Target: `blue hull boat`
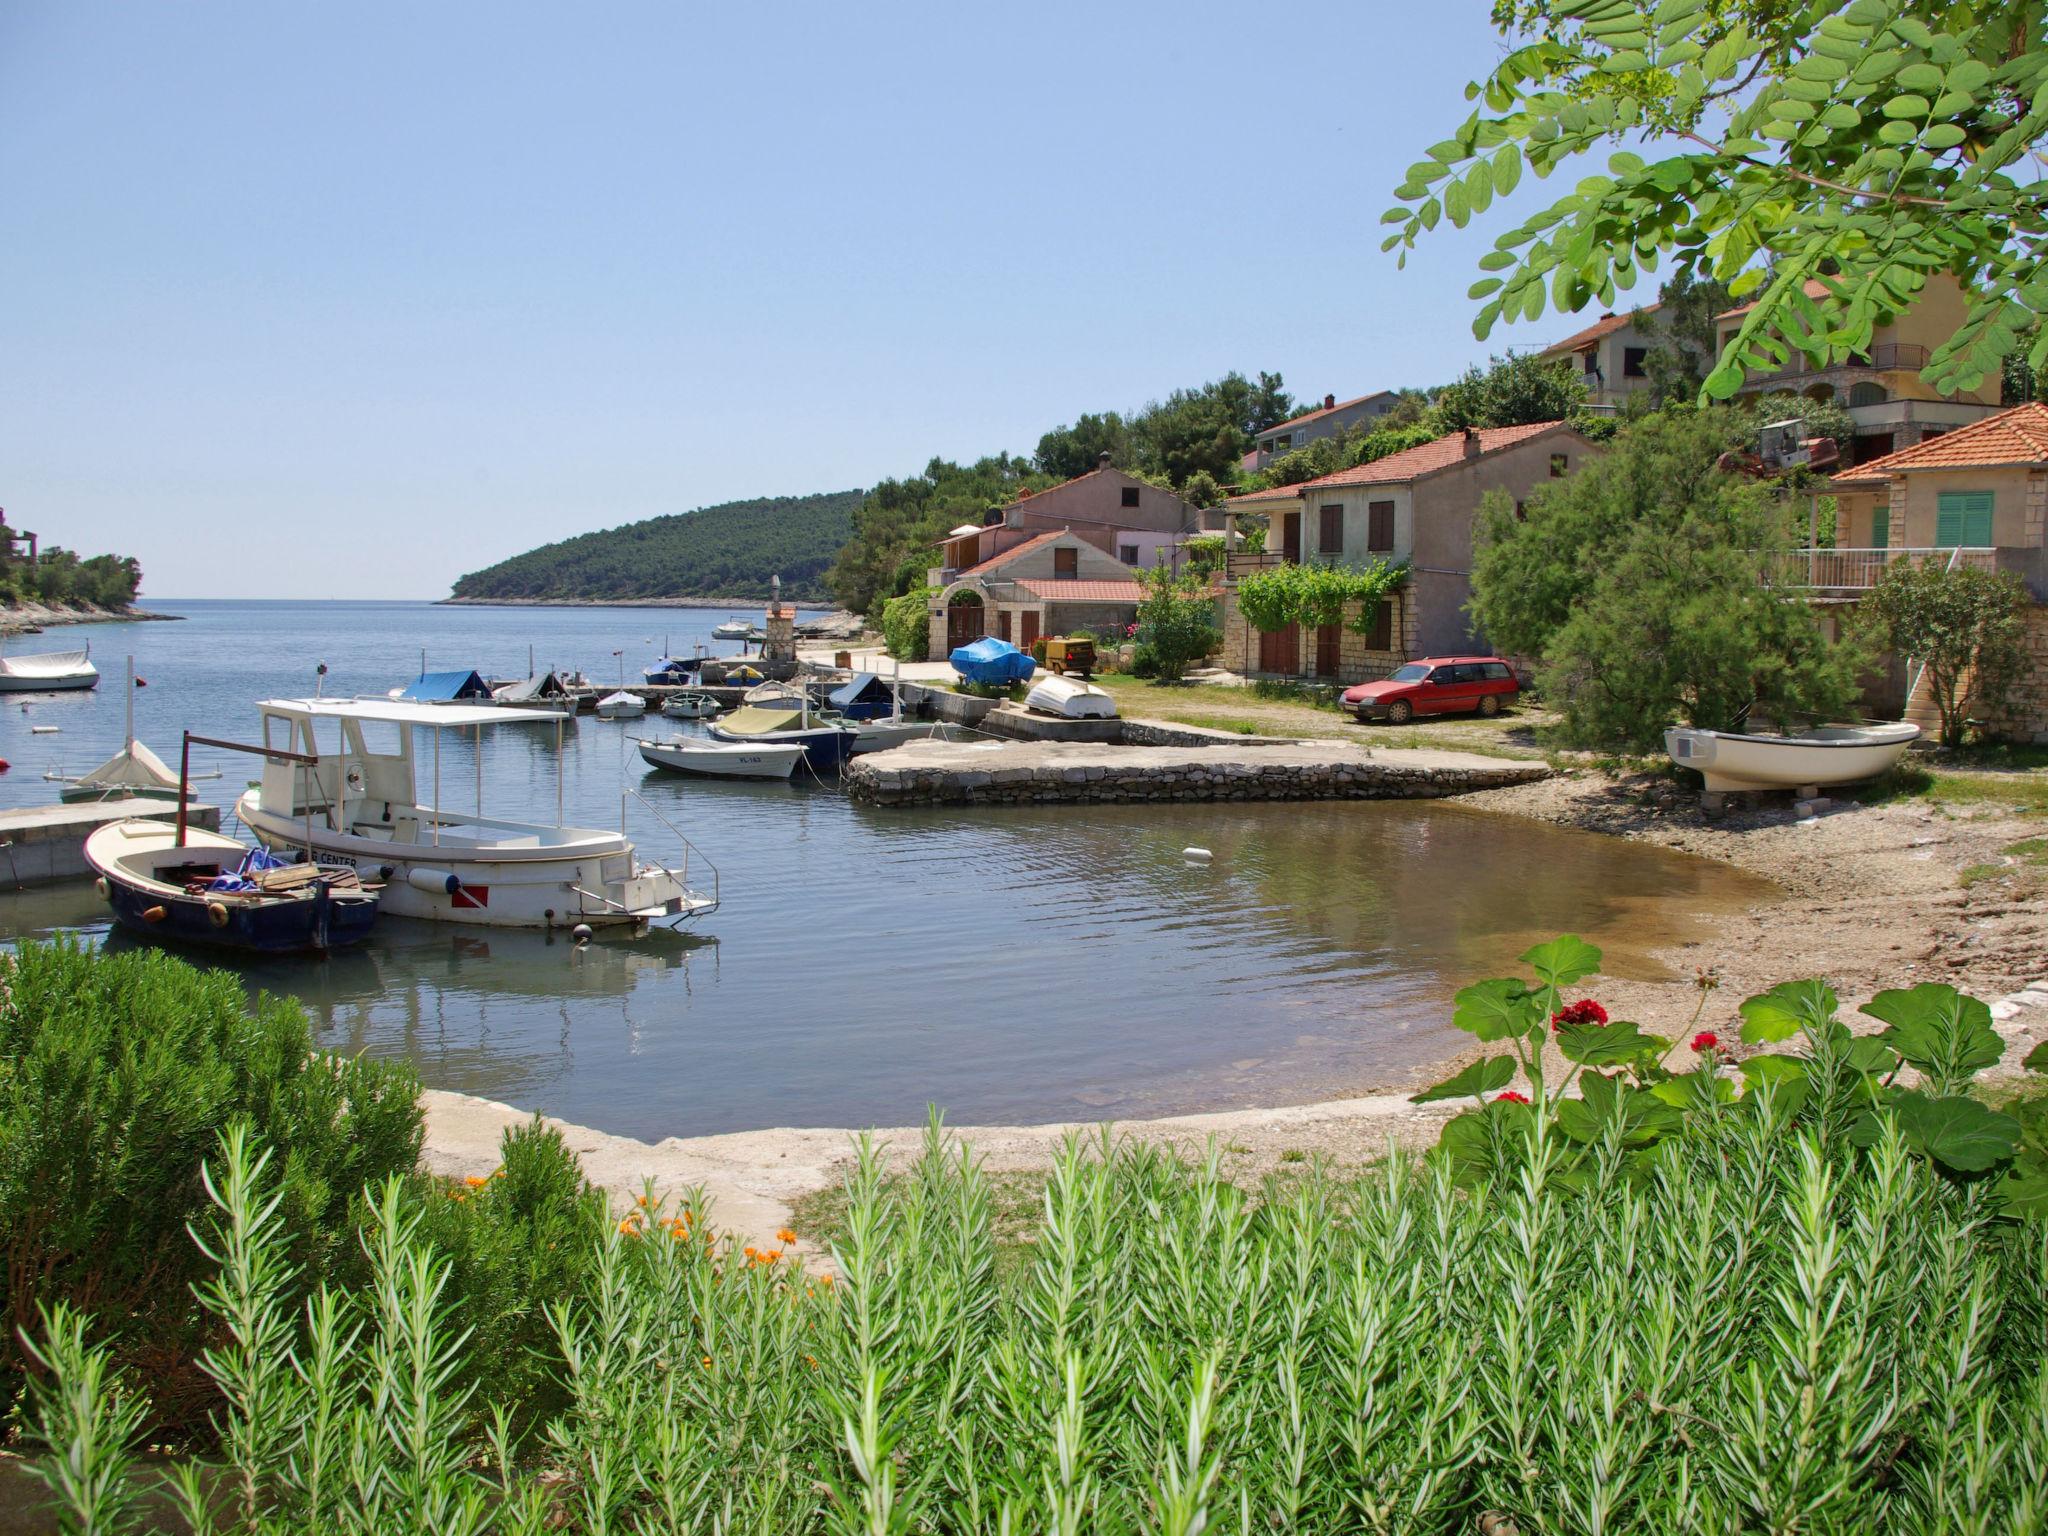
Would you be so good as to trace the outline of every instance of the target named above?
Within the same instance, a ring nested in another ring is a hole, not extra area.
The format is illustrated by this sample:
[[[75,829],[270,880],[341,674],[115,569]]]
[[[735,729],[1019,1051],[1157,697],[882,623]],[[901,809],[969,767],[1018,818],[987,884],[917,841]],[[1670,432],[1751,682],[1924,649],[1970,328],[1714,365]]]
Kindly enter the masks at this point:
[[[801,711],[747,706],[709,727],[709,734],[718,741],[760,746],[781,745],[801,745],[805,763],[816,772],[836,772],[852,753],[858,733],[850,726],[814,718],[805,726]]]

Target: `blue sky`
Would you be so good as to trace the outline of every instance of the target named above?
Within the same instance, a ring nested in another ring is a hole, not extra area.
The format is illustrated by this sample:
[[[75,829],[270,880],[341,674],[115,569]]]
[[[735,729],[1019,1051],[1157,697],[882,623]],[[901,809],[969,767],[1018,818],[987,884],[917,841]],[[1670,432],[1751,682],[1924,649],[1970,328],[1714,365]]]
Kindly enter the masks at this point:
[[[1442,381],[1489,350],[1470,337],[1474,260],[1516,215],[1501,205],[1465,233],[1442,228],[1403,272],[1379,248],[1379,218],[1404,168],[1463,115],[1462,86],[1498,54],[1483,0],[1429,6],[1137,4],[783,6],[436,4],[112,6],[0,2],[0,507],[51,542],[139,555],[150,596],[433,597],[463,571],[570,533],[730,499],[865,485],[943,456],[1031,450],[1040,432],[1085,410],[1127,407],[1229,370],[1278,369],[1300,397]],[[1526,348],[1577,327],[1550,316],[1493,338]],[[1518,191],[1516,209],[1565,191],[1562,177]]]

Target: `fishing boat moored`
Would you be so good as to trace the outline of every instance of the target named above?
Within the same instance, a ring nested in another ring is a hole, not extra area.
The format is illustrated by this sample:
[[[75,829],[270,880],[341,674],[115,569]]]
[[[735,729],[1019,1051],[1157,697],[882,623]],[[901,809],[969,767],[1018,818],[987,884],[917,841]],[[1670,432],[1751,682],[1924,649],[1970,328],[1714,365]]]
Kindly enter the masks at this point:
[[[646,700],[622,689],[598,699],[594,712],[602,719],[615,719],[638,718],[646,713]]]
[[[90,660],[90,645],[81,650],[0,657],[0,692],[48,692],[92,689],[98,685],[99,672]]]
[[[664,741],[642,740],[637,743],[642,759],[652,767],[708,777],[788,779],[805,752],[802,743],[754,745],[693,738],[671,738]]]
[[[690,692],[672,696],[663,703],[662,714],[672,718],[698,720],[713,718],[721,712],[723,706],[714,698],[703,693]]]

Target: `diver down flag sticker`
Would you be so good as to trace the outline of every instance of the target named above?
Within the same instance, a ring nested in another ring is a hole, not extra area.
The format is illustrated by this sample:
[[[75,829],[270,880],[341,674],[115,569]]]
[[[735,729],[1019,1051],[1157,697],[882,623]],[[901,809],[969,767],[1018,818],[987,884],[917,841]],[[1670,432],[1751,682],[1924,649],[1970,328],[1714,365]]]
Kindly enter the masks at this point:
[[[462,885],[452,894],[452,905],[456,910],[471,909],[487,909],[489,905],[489,887],[481,885]]]

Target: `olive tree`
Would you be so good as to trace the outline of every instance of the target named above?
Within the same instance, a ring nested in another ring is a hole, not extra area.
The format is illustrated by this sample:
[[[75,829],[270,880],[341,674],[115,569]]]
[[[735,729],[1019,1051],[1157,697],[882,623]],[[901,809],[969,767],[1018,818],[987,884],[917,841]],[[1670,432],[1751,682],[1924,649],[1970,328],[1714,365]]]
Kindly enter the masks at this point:
[[[1901,561],[1890,566],[1862,605],[1881,642],[1919,664],[1940,714],[1942,744],[1951,747],[1962,744],[1972,697],[1981,709],[1994,710],[2023,665],[2028,593],[2012,573]]]

